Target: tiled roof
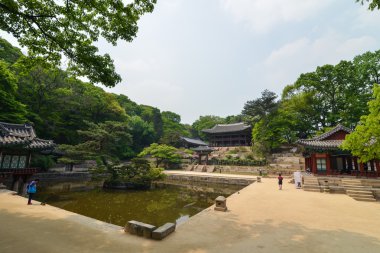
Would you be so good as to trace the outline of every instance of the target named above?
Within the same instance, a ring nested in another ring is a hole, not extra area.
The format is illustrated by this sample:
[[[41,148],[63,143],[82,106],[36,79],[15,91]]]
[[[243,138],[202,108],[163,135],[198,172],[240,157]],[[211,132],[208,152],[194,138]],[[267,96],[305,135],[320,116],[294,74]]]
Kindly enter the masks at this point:
[[[325,140],[329,137],[339,131],[344,131],[348,133],[348,134],[352,132],[350,129],[339,124],[335,127],[329,131],[318,136],[314,137],[310,139],[301,139],[297,141],[297,143],[304,146],[308,148],[321,149],[326,149],[331,150],[340,149],[340,147],[344,140]]]
[[[325,133],[320,135],[313,138],[311,139],[318,140],[323,140],[327,138],[335,133],[339,131],[344,131],[348,133],[350,133],[352,132],[351,129],[348,128],[340,124],[338,124],[338,125],[329,131]]]
[[[331,149],[329,150],[339,149],[340,145],[342,144],[344,140],[320,140],[308,139],[305,139],[297,141],[297,143],[309,148],[322,149]]]
[[[203,146],[207,146],[208,144],[199,139],[195,139],[184,137],[182,137],[180,138],[186,142],[196,145]]]
[[[242,123],[228,124],[218,124],[213,127],[214,128],[208,129],[203,129],[202,132],[209,133],[221,133],[238,132],[243,131],[247,129],[252,128],[248,125],[245,125],[247,124],[240,122]]]
[[[50,140],[45,140],[37,138],[34,130],[32,126],[27,124],[23,125],[24,124],[15,124],[0,122],[0,147],[13,146],[20,146],[26,149],[42,149],[40,150],[51,148],[56,145]]]

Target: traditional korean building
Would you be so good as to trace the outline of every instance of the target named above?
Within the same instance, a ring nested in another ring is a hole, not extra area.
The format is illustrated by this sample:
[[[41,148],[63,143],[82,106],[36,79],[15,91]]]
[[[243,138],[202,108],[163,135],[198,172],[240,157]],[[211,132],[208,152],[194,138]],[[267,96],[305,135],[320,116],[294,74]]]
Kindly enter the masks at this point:
[[[208,137],[209,141],[209,145],[215,147],[241,146],[251,146],[252,131],[251,126],[247,125],[243,123],[236,123],[234,124],[216,124],[213,128],[209,129],[203,129],[202,132],[206,133]]]
[[[380,177],[380,165],[378,160],[373,160],[367,163],[362,163],[358,162],[358,158],[354,156],[348,151],[342,150],[340,147],[344,140],[347,134],[351,133],[351,130],[341,125],[339,125],[325,133],[310,139],[300,139],[298,142],[299,145],[303,146],[304,150],[305,164],[305,168],[309,168],[312,173],[319,175],[346,175],[370,177]]]
[[[180,137],[181,142],[183,147],[188,148],[193,148],[201,146],[208,146],[208,144],[203,141],[199,139],[195,139],[186,137]]]
[[[38,139],[32,126],[28,124],[15,124],[0,122],[0,183],[6,178],[12,178],[12,189],[17,190],[21,184],[26,182],[30,176],[37,172],[37,168],[31,168],[31,164],[32,154],[39,152],[53,149],[55,145],[53,141],[40,139]]]

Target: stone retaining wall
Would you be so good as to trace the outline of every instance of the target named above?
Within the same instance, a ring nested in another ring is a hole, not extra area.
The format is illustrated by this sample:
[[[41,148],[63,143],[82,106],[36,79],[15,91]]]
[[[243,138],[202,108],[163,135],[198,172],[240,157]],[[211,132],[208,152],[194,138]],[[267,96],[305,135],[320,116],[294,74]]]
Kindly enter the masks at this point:
[[[39,178],[42,182],[47,181],[51,182],[54,181],[58,182],[65,181],[87,181],[91,180],[91,174],[87,172],[71,172],[63,173],[53,172],[50,172],[46,173],[38,173],[33,176],[33,178]]]
[[[174,181],[195,182],[199,182],[208,183],[219,184],[240,185],[246,186],[256,181],[256,179],[240,178],[221,177],[217,176],[197,175],[192,175],[174,174],[170,174],[166,177],[165,181]]]

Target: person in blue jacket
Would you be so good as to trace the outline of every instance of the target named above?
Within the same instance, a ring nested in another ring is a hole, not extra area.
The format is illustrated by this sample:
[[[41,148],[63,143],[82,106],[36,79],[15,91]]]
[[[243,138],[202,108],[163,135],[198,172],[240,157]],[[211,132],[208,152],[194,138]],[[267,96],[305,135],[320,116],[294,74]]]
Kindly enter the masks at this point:
[[[33,204],[31,202],[34,195],[37,191],[37,185],[39,181],[39,179],[34,179],[34,180],[30,182],[27,186],[27,192],[29,197],[28,198],[28,203],[26,204],[31,205]]]

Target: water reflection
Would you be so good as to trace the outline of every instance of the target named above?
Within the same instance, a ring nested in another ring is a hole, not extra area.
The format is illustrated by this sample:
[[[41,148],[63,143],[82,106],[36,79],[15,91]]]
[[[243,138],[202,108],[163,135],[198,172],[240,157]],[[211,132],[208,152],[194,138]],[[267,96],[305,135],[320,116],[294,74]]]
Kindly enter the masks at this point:
[[[213,204],[215,198],[220,195],[227,196],[241,189],[243,186],[213,185],[208,184],[204,185],[200,184],[185,185],[182,181],[180,185],[158,183],[150,190],[104,190],[100,187],[102,183],[86,182],[73,182],[69,183],[62,183],[42,186],[35,199],[54,206],[100,220],[118,225],[123,226],[130,220],[136,220],[158,226],[160,226],[167,222],[178,222],[179,225],[184,222],[190,217]]]

